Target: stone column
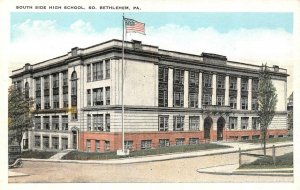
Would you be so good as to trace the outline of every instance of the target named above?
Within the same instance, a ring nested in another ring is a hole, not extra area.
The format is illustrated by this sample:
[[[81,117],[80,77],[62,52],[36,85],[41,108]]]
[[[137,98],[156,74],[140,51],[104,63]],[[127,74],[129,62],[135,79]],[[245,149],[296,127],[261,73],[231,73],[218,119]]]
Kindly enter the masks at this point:
[[[214,73],[212,77],[212,105],[216,105],[216,93],[217,89],[216,78],[216,74]]]
[[[188,89],[189,85],[188,83],[189,81],[189,73],[188,71],[184,71],[184,107],[187,108],[189,107],[189,103],[188,99],[189,101],[188,97],[189,93],[189,87]]]
[[[202,108],[202,74],[200,71],[199,76],[199,87],[198,102],[198,108]]]
[[[40,150],[43,150],[43,134],[40,134]]]
[[[239,115],[237,118],[237,130],[241,130],[241,117]]]
[[[158,72],[158,65],[154,65],[155,80],[154,78],[155,82],[154,91],[155,92],[154,99],[154,106],[156,106],[157,108],[158,104],[158,93],[159,89],[158,85],[159,87]]]
[[[203,115],[200,115],[199,118],[199,129],[200,131],[204,131],[204,122]]]
[[[44,77],[41,77],[40,79],[40,83],[41,85],[40,84],[41,90],[41,109],[44,109]]]
[[[173,69],[169,69],[168,76],[168,107],[173,107]]]
[[[252,130],[252,117],[249,117],[248,122],[248,130]]]
[[[229,106],[230,105],[229,98],[229,86],[230,88],[229,83],[229,75],[226,75],[225,80],[225,106]]]
[[[59,108],[63,108],[63,75],[60,71],[59,76]]]
[[[49,97],[50,109],[53,109],[53,82],[52,79],[53,81],[53,76],[51,75],[49,75]]]
[[[248,110],[252,110],[252,78],[249,78],[248,81]]]
[[[240,110],[241,108],[241,77],[237,77],[237,110]]]

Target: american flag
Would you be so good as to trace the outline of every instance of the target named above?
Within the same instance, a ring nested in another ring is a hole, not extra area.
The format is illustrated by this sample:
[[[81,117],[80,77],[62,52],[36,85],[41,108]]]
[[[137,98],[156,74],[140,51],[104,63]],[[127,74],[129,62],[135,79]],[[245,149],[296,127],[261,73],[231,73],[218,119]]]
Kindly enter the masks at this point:
[[[138,33],[145,34],[145,23],[142,23],[132,19],[124,18],[126,33],[131,33],[129,32]]]

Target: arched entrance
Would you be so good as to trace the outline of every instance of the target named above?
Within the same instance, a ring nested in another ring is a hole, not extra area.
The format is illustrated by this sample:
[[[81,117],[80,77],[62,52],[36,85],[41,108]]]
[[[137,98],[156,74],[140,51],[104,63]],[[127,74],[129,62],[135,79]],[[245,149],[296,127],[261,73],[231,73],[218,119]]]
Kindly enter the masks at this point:
[[[73,149],[77,149],[77,146],[78,142],[77,144],[78,138],[78,130],[76,128],[72,128],[72,132],[73,146],[72,144]]]
[[[226,122],[224,118],[222,117],[220,117],[217,122],[217,140],[223,140],[223,130]]]
[[[206,117],[204,121],[204,139],[209,139],[211,138],[210,133],[213,122],[213,121],[210,117]]]

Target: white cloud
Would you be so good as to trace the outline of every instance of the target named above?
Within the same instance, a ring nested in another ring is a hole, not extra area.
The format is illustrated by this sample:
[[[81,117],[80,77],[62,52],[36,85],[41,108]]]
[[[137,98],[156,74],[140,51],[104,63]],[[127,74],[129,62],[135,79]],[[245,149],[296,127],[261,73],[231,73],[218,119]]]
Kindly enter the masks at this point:
[[[140,40],[146,44],[158,46],[163,49],[178,51],[195,54],[200,54],[204,52],[214,53],[224,55],[230,60],[243,62],[261,65],[261,63],[268,63],[269,66],[276,65],[288,69],[288,73],[293,75],[293,35],[282,29],[273,30],[260,28],[261,29],[242,29],[232,30],[226,33],[220,33],[213,28],[199,28],[193,31],[190,27],[185,27],[169,24],[158,28],[150,27],[146,28],[146,36],[135,34],[127,34],[127,40],[135,39]],[[101,32],[96,32],[91,23],[78,20],[69,26],[70,31],[62,31],[57,28],[55,21],[51,20],[44,21],[32,20],[28,20],[21,24],[14,26],[14,32],[19,32],[23,34],[11,43],[11,68],[18,68],[22,66],[27,62],[34,63],[65,54],[73,47],[87,47],[114,38],[121,39],[122,32],[120,28],[108,28]],[[292,76],[288,80],[289,86],[288,94],[291,92],[292,82]]]

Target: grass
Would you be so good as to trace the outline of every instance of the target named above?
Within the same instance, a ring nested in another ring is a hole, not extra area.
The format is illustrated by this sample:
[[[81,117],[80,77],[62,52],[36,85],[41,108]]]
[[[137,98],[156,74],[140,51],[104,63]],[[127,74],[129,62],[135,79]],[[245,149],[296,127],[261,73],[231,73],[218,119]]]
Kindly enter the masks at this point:
[[[163,148],[144,150],[134,151],[130,152],[130,155],[124,157],[134,157],[150,155],[166,154],[171,153],[185,152],[189,152],[201,150],[214,149],[226,148],[230,148],[230,146],[221,145],[213,144],[201,144],[197,145],[189,145],[175,146]],[[63,157],[62,159],[67,160],[99,160],[116,159],[121,157],[117,156],[116,152],[101,153],[72,151],[68,154]]]
[[[21,153],[21,157],[24,158],[30,158],[43,159],[47,159],[56,154],[57,152],[41,151],[24,151]]]
[[[293,152],[289,153],[276,157],[276,164],[274,165],[272,157],[266,157],[260,158],[251,163],[242,165],[239,169],[267,169],[286,168],[292,168],[293,166]]]
[[[293,137],[291,136],[287,136],[289,137],[284,137],[270,138],[266,140],[267,145],[269,143],[285,142],[289,141],[293,141]],[[262,143],[262,140],[260,139],[257,139],[253,140],[249,140],[243,141],[241,142],[254,143]]]

